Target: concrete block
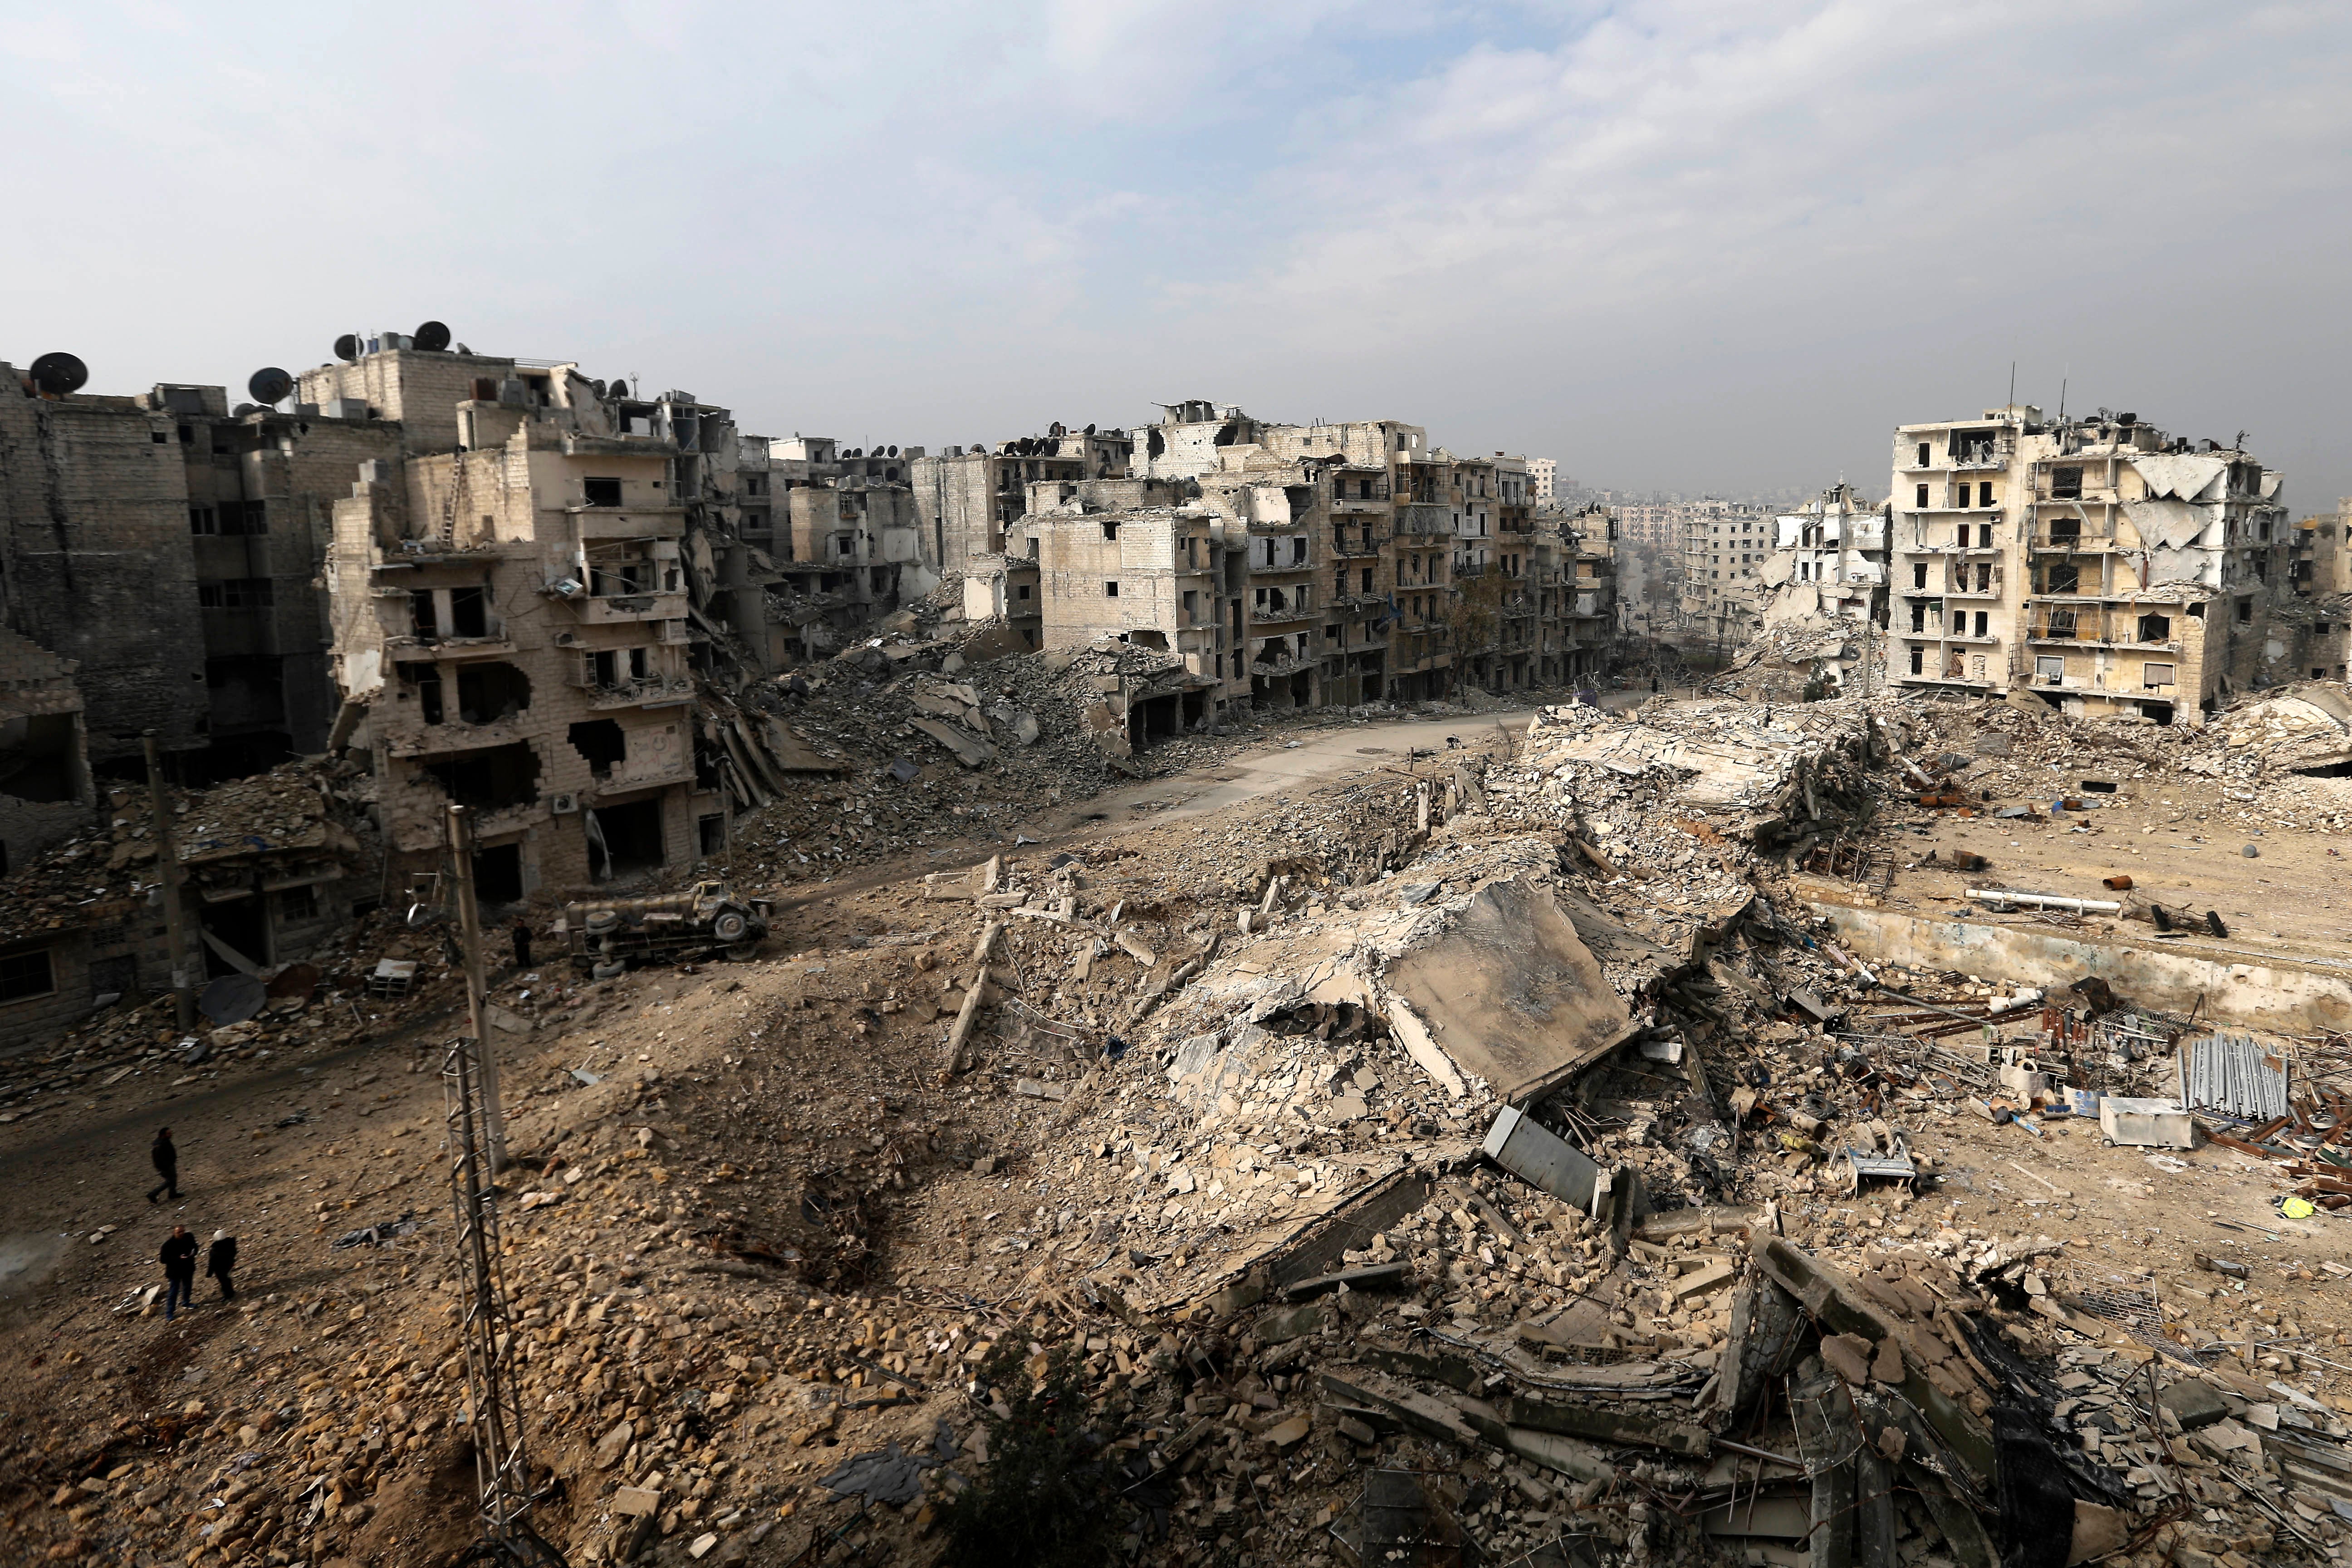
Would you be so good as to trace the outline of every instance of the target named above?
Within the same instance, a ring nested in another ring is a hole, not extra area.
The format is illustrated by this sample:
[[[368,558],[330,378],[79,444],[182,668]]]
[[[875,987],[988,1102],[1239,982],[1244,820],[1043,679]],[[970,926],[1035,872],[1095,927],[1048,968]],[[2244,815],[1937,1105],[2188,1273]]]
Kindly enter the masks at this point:
[[[2189,1115],[2172,1100],[2105,1098],[2099,1104],[2100,1125],[2103,1135],[2115,1143],[2133,1146],[2190,1149],[2195,1146]]]

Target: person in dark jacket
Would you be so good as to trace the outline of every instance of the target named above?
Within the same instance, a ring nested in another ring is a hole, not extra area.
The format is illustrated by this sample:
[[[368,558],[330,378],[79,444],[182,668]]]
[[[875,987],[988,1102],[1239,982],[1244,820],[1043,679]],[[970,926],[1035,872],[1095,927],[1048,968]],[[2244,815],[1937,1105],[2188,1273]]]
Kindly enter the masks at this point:
[[[163,1179],[146,1194],[151,1205],[168,1190],[170,1200],[176,1202],[180,1199],[176,1178],[177,1163],[176,1149],[172,1140],[171,1130],[167,1126],[159,1129],[151,1150],[151,1156],[154,1168]]]
[[[236,1258],[236,1240],[222,1228],[215,1232],[207,1252],[205,1274],[218,1281],[224,1302],[234,1301],[236,1295],[231,1279]]]
[[[167,1279],[166,1316],[169,1322],[174,1316],[177,1304],[184,1303],[193,1307],[193,1289],[195,1273],[196,1241],[184,1226],[175,1225],[169,1238],[163,1245],[158,1255]]]
[[[527,919],[520,918],[514,922],[510,931],[514,965],[517,970],[527,970],[531,964],[532,930]]]

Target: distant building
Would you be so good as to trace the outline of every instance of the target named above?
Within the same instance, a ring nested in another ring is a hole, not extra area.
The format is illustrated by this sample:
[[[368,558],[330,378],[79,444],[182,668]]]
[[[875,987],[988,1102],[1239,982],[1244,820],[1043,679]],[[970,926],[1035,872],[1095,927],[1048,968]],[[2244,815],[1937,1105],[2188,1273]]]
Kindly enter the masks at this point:
[[[1525,459],[1532,489],[1532,500],[1538,504],[1552,502],[1557,499],[1558,463],[1555,459],[1545,458]]]
[[[1887,571],[1887,543],[1884,510],[1842,482],[1821,492],[1801,510],[1774,518],[1773,552],[1760,568],[1759,581],[1766,594],[1760,616],[1766,630],[1783,624],[1824,626],[1840,623],[1884,625]]]

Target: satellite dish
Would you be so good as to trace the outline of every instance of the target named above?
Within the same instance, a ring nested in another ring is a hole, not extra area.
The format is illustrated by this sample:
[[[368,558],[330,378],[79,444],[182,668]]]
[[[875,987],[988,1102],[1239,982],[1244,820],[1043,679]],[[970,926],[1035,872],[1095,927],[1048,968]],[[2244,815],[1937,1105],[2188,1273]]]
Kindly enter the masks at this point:
[[[888,447],[886,456],[892,458],[898,458],[899,451],[898,447],[894,444]]]
[[[443,352],[448,348],[452,340],[450,330],[444,322],[428,320],[418,326],[413,336],[413,345],[415,349],[427,352]]]
[[[347,363],[356,363],[360,355],[360,341],[355,334],[345,333],[334,340],[333,352],[338,358]]]
[[[30,374],[35,386],[39,392],[58,395],[71,394],[83,386],[88,379],[88,368],[80,359],[69,353],[51,352],[41,355],[31,363]]]
[[[1093,423],[1089,423],[1083,431],[1086,436],[1091,437],[1097,435],[1097,426]]]
[[[248,380],[247,388],[249,395],[259,405],[272,405],[284,399],[294,389],[295,380],[286,370],[273,366],[266,366],[254,373]]]
[[[611,384],[611,395],[617,399],[625,399],[629,395],[628,385],[625,379],[615,379]]]
[[[606,384],[601,380],[592,380],[590,384],[594,395],[601,399],[606,395],[607,388]]]

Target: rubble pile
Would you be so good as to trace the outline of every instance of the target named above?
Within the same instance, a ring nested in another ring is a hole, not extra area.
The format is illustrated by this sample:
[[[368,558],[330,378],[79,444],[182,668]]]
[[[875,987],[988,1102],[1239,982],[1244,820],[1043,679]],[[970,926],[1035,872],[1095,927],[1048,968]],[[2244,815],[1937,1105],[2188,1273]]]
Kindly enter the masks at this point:
[[[1041,807],[1081,801],[1108,787],[1219,755],[1215,735],[1184,734],[1160,742],[1136,761],[1101,742],[1108,697],[1180,664],[1164,654],[1120,644],[1066,653],[1012,655],[968,664],[954,642],[872,640],[835,658],[746,689],[737,701],[788,723],[812,752],[811,773],[738,826],[739,877],[757,872],[781,881],[824,879],[852,868],[962,840],[1006,840]],[[817,766],[833,770],[830,779],[813,776]]]
[[[189,880],[200,888],[262,862],[276,871],[299,872],[311,868],[361,869],[370,858],[362,842],[370,785],[364,774],[346,762],[289,763],[266,773],[196,791],[170,790],[177,854]],[[0,929],[17,936],[121,917],[154,886],[156,846],[149,791],[116,785],[106,793],[103,827],[68,840],[0,880]]]
[[[2110,992],[1859,962],[1796,894],[1817,847],[1879,840],[1945,798],[2040,798],[2053,763],[2084,774],[2086,727],[2020,709],[1843,699],[1761,709],[1727,701],[1547,710],[1522,738],[1469,727],[1433,756],[1370,748],[1357,776],[1064,848],[1014,844],[987,864],[843,896],[791,957],[590,983],[525,973],[499,985],[517,1166],[500,1210],[542,1528],[575,1564],[940,1560],[952,1501],[983,1474],[1024,1388],[1068,1367],[1123,1563],[1937,1563],[2102,1560],[2184,1568],[2352,1557],[2352,1357],[2335,1226],[2352,1215],[2346,1042],[2285,1041],[2288,1115],[2253,1120],[2200,1106],[2197,1149],[2106,1148],[2097,1097],[2137,1105],[2214,1031]],[[25,1540],[229,1567],[432,1561],[468,1528],[462,1375],[436,1169],[439,1101],[355,1075],[324,1121],[269,1133],[313,1154],[268,1194],[280,1247],[352,1245],[242,1310],[205,1351],[145,1360],[146,1291],[41,1375],[65,1419],[104,1409],[110,1437],[26,1448]],[[1104,759],[1082,717],[1096,669],[1018,657],[955,670],[832,660],[802,695],[760,689],[812,748],[898,747],[967,777],[923,719],[992,746],[1006,778],[1062,742]],[[2158,776],[2227,741],[2137,728],[2095,754]],[[869,843],[917,828],[858,773],[840,786]]]

